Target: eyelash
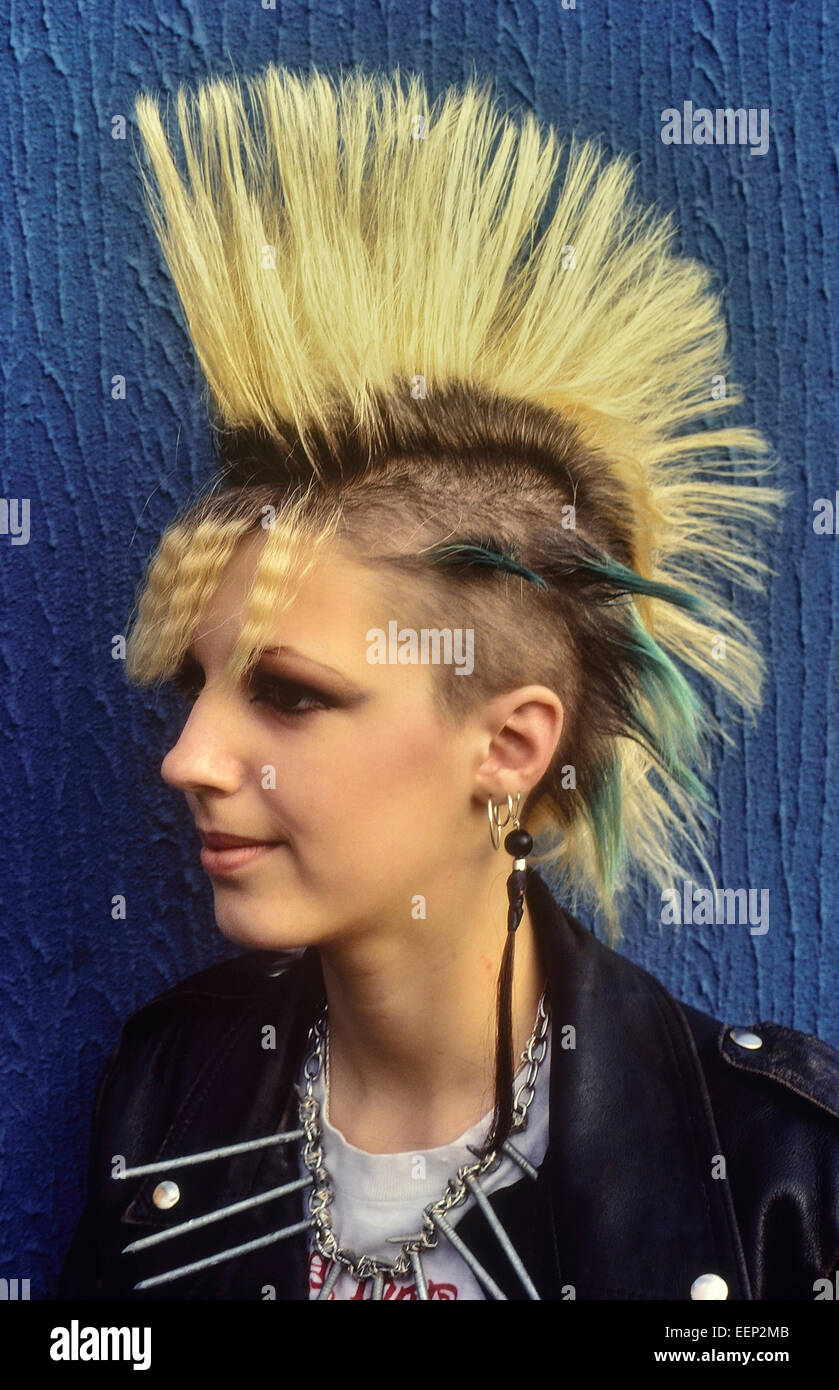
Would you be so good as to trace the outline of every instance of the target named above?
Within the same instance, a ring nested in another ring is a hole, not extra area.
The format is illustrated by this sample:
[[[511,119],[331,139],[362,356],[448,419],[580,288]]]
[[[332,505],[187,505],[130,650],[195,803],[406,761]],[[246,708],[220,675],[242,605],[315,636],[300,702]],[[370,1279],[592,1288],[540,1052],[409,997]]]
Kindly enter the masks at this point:
[[[320,709],[332,708],[335,704],[326,695],[312,687],[290,679],[256,673],[251,678],[251,689],[259,692],[251,697],[250,703],[264,703],[281,715],[296,719],[313,713]],[[197,697],[198,677],[185,666],[171,677],[171,684],[177,693],[191,705]],[[281,698],[282,692],[295,692],[298,699],[303,696],[317,703],[301,709],[290,708]]]

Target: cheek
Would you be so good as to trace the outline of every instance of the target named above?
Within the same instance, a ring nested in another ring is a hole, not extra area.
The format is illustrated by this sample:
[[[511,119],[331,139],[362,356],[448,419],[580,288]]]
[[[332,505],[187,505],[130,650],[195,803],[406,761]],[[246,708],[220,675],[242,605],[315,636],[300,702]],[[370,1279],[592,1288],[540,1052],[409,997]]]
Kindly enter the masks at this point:
[[[321,738],[313,737],[283,751],[282,759],[277,760],[277,790],[284,799],[291,794],[293,819],[317,832],[339,833],[342,841],[354,838],[361,822],[380,821],[381,832],[386,836],[389,819],[414,820],[421,807],[425,818],[444,787],[450,792],[454,767],[454,752],[442,731],[426,717],[403,715],[387,720],[356,721]]]

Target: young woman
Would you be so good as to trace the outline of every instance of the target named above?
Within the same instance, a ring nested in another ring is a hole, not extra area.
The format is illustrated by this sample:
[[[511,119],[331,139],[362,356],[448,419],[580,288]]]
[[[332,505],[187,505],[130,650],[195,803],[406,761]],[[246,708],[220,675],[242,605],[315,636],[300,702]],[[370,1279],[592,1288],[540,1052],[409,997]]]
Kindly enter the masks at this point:
[[[753,430],[706,424],[739,397],[727,380],[724,320],[707,270],[674,254],[671,225],[637,203],[628,164],[506,113],[475,81],[430,103],[419,77],[297,75],[273,67],[244,85],[216,80],[177,100],[181,169],[152,99],[138,101],[149,206],[209,388],[220,466],[208,493],[168,529],[151,564],[129,642],[128,675],[139,684],[172,679],[190,705],[184,729],[160,769],[193,812],[221,933],[249,951],[180,983],[132,1015],[102,1078],[94,1114],[88,1204],[64,1269],[62,1295],[94,1298],[753,1299],[822,1297],[839,1259],[839,1055],[822,1041],[770,1022],[741,1027],[683,1005],[619,952],[620,896],[634,869],[666,891],[683,875],[681,852],[703,846],[710,733],[724,733],[680,667],[753,713],[764,672],[750,632],[717,592],[723,579],[759,586],[767,567],[737,539],[736,522],[765,522],[784,494],[755,482],[766,446]],[[562,902],[602,907],[613,946],[602,944]]]

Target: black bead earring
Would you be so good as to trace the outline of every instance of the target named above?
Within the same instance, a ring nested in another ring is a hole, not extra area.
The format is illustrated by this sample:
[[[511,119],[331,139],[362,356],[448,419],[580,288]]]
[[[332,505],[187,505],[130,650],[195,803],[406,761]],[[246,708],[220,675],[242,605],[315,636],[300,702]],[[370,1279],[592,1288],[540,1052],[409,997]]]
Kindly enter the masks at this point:
[[[507,795],[507,814],[503,822],[490,797],[488,805],[493,846],[500,848],[500,829],[512,820],[514,827],[505,837],[504,847],[513,857],[513,868],[507,880],[508,909],[506,938],[497,987],[497,1030],[498,1044],[496,1056],[496,1104],[492,1126],[487,1141],[488,1149],[498,1150],[511,1132],[513,1114],[512,1084],[514,1075],[512,1041],[512,988],[515,957],[515,934],[523,916],[527,876],[526,859],[533,847],[532,836],[521,828],[518,816],[521,796],[518,792],[514,805],[512,795]]]
[[[507,795],[507,813],[503,821],[499,817],[500,808],[495,806],[491,797],[488,804],[492,841],[496,849],[500,847],[500,830],[512,820],[514,827],[505,837],[504,847],[514,858],[513,868],[507,880],[508,906],[508,931],[515,931],[520,923],[523,913],[526,878],[526,859],[533,849],[533,840],[529,833],[521,828],[518,815],[522,793],[517,793],[514,802],[511,794]]]

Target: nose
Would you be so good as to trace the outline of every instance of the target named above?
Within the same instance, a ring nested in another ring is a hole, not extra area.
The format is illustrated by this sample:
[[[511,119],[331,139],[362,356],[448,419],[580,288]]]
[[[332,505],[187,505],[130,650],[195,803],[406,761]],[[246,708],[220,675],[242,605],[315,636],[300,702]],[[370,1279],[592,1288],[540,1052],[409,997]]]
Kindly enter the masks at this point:
[[[242,785],[244,774],[242,758],[234,748],[234,717],[228,703],[205,689],[197,696],[179,738],[163,759],[160,770],[162,779],[169,785],[186,793],[212,789],[228,793],[234,792]]]

